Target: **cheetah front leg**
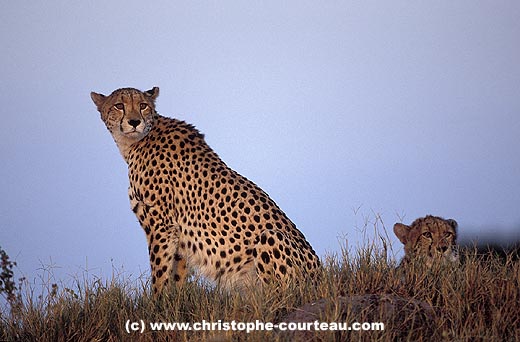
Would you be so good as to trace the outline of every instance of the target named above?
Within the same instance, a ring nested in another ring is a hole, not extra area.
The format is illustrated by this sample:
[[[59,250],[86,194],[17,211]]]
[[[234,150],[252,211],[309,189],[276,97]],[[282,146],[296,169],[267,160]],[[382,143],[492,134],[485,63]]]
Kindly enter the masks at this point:
[[[178,252],[178,246],[179,226],[170,226],[166,228],[164,226],[157,229],[149,236],[149,252],[152,275],[152,287],[154,297],[157,297],[169,283],[169,279],[172,277],[178,288],[182,286],[186,278],[187,270],[186,259]]]
[[[164,224],[162,218],[157,215],[152,205],[146,205],[129,187],[129,195],[131,207],[146,234],[151,268],[152,280],[152,288],[154,297],[157,297],[168,283],[171,275],[178,286],[182,284],[186,276],[186,259],[178,252],[179,230],[179,226],[175,224],[171,225]]]

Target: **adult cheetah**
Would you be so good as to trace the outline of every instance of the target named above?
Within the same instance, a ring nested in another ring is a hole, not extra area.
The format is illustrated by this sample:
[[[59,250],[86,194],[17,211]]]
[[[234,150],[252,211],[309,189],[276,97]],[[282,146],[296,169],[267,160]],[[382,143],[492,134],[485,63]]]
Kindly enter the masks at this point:
[[[193,126],[182,121],[159,115],[155,109],[155,101],[159,93],[159,87],[144,92],[131,88],[118,89],[108,96],[92,92],[91,97],[128,166],[129,185],[129,195],[131,206],[146,234],[152,274],[152,285],[154,296],[158,295],[169,281],[170,277],[179,285],[184,282],[188,266],[198,269],[202,275],[215,281],[225,288],[242,288],[259,280],[263,282],[293,278],[313,277],[319,267],[319,259],[311,246],[294,224],[265,192],[252,182],[228,167],[206,143],[202,134]]]
[[[428,215],[417,219],[409,226],[399,223],[394,224],[394,232],[399,239],[404,245],[405,256],[401,262],[401,267],[406,267],[413,259],[422,259],[429,268],[440,260],[445,260],[453,262],[458,262],[458,255],[456,242],[458,225],[456,221],[452,219],[445,219],[436,216]]]

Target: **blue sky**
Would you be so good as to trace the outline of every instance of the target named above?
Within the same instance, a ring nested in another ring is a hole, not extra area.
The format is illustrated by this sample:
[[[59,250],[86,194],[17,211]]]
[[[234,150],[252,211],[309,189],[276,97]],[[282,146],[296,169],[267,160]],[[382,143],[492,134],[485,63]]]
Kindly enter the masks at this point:
[[[33,280],[42,265],[53,266],[55,277],[61,280],[87,269],[95,275],[110,276],[113,266],[131,275],[149,271],[145,237],[128,205],[126,166],[89,97],[90,90],[107,94],[118,87],[161,88],[156,107],[161,114],[185,120],[197,126],[224,161],[267,191],[307,237],[320,256],[340,250],[338,239],[346,237],[351,247],[361,242],[363,234],[359,228],[381,216],[399,254],[400,245],[391,232],[393,223],[431,214],[457,219],[463,239],[506,238],[520,229],[520,43],[520,3],[516,1],[432,1],[428,2],[332,1],[224,1],[196,2],[161,1],[150,3],[131,1],[52,1],[44,2],[4,2],[0,11],[0,98],[3,126],[0,148],[0,189],[0,245],[19,263],[19,271]]]

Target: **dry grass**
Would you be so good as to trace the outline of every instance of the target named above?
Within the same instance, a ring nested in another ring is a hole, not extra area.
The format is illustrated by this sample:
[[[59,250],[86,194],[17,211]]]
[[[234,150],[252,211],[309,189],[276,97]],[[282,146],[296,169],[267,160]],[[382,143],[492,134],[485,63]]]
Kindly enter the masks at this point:
[[[276,332],[258,331],[250,333],[240,332],[181,331],[155,332],[148,329],[143,333],[125,331],[125,323],[129,320],[135,322],[199,322],[203,320],[211,322],[253,322],[257,320],[277,323],[288,313],[306,303],[325,298],[333,300],[341,296],[369,294],[388,294],[429,304],[436,314],[424,324],[417,324],[413,317],[400,317],[401,321],[408,322],[406,328],[388,319],[382,311],[342,312],[333,304],[320,315],[320,321],[383,321],[386,331],[313,332],[313,340],[391,341],[395,340],[454,341],[518,341],[520,337],[520,264],[510,254],[503,258],[490,253],[483,257],[470,249],[462,251],[464,261],[458,266],[440,266],[429,270],[413,264],[413,272],[405,272],[395,268],[395,261],[390,263],[383,239],[383,248],[370,243],[352,255],[345,247],[338,255],[327,257],[324,261],[322,277],[317,287],[310,284],[286,284],[283,288],[273,285],[251,289],[248,296],[227,293],[201,282],[190,282],[181,290],[173,289],[157,302],[151,299],[148,285],[144,280],[131,282],[118,276],[109,281],[76,281],[75,289],[59,288],[51,283],[44,296],[31,295],[31,289],[25,289],[22,302],[9,312],[0,314],[0,340],[15,341],[211,341],[275,341],[288,340],[287,336]],[[425,314],[419,311],[415,313],[406,312],[407,316]]]

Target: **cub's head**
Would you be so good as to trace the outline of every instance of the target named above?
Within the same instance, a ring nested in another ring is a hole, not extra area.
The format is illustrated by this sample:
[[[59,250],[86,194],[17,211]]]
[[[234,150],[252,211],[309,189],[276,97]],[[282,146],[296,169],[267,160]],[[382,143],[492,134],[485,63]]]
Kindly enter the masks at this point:
[[[155,100],[159,94],[159,88],[155,87],[152,89],[144,92],[131,88],[124,88],[116,90],[107,96],[93,92],[91,92],[91,97],[101,115],[101,117],[120,149],[127,147],[143,138],[151,129],[156,116],[155,107]]]
[[[429,215],[425,217],[417,219],[409,226],[399,223],[394,224],[394,232],[399,239],[404,245],[405,256],[403,260],[405,263],[413,259],[420,259],[424,260],[427,266],[431,267],[434,263],[445,260],[453,262],[458,262],[458,253],[456,248],[457,230],[458,223],[452,219],[445,219]]]

